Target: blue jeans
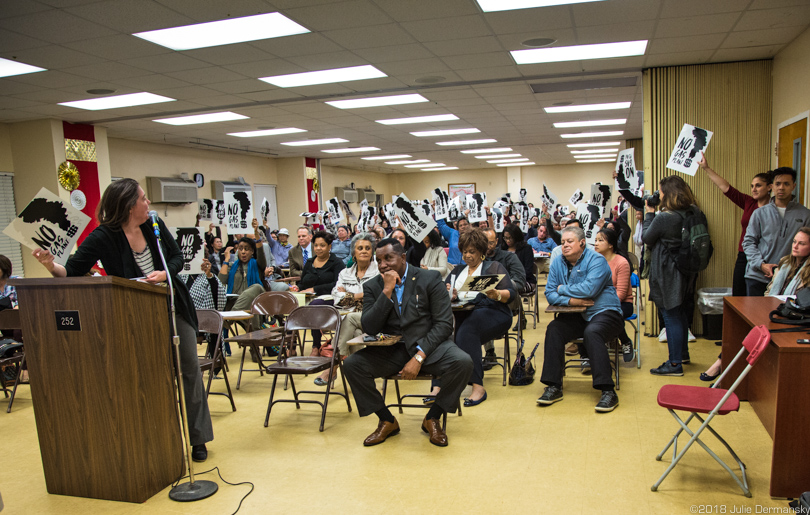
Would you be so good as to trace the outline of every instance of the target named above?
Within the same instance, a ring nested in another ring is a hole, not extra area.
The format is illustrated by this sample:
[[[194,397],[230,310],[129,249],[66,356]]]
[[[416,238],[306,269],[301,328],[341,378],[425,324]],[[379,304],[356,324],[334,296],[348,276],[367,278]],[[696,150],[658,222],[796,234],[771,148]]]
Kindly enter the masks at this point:
[[[669,355],[669,361],[675,364],[681,363],[684,356],[688,356],[688,326],[687,317],[681,305],[668,310],[659,308],[659,312],[662,316],[666,328],[666,332]]]

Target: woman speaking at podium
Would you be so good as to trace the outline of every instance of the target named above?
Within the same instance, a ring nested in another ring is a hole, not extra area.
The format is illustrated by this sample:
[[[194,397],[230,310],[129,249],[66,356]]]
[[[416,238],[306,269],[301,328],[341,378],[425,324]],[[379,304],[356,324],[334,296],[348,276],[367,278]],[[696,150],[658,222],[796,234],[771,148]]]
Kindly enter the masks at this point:
[[[149,215],[150,202],[137,182],[132,179],[121,179],[109,185],[103,194],[97,211],[98,227],[90,233],[64,266],[57,264],[49,251],[38,249],[32,253],[54,277],[85,276],[99,259],[107,274],[128,279],[139,278],[151,284],[166,282],[167,274],[163,268]],[[213,428],[201,376],[197,354],[197,318],[191,298],[183,281],[177,279],[177,275],[182,269],[183,261],[181,251],[162,220],[158,220],[162,249],[172,277],[175,295],[177,333],[180,338],[179,349],[188,419],[190,441],[193,461],[204,461],[207,457],[206,442],[213,440]]]

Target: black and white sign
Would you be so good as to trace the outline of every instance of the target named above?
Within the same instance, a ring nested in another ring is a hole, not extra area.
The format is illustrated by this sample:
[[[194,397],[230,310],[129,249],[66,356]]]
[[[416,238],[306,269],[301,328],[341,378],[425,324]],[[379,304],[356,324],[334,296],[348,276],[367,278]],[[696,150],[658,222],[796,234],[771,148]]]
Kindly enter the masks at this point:
[[[344,210],[347,215],[347,221],[350,220],[356,221],[357,217],[351,208],[348,202],[345,199],[341,201]]]
[[[396,223],[396,211],[394,207],[394,202],[383,205],[383,213],[385,217],[388,221],[391,228],[395,227]]]
[[[577,205],[576,217],[582,224],[583,229],[585,232],[587,243],[592,246],[595,242],[595,236],[599,229],[596,223],[601,218],[600,209],[597,205],[582,202]]]
[[[331,224],[336,225],[340,223],[343,218],[343,213],[340,202],[337,197],[332,197],[327,203],[327,209],[329,220]]]
[[[611,208],[612,187],[610,185],[598,183],[594,183],[591,187],[591,197],[589,203],[597,206],[600,210],[600,218],[605,218],[606,214],[608,214]]]
[[[439,188],[433,189],[433,195],[435,214],[435,219],[446,219],[448,215],[449,202],[450,202],[449,196],[447,192]]]
[[[436,222],[419,207],[413,205],[409,199],[402,193],[395,199],[394,204],[396,213],[406,233],[417,242],[422,241],[433,228],[436,227]]]
[[[374,207],[368,205],[367,201],[363,199],[360,204],[360,213],[358,222],[359,230],[362,232],[367,232],[373,229],[375,220],[376,210]]]
[[[579,189],[577,189],[574,193],[569,200],[569,203],[573,206],[575,206],[584,200],[584,196],[583,192]]]
[[[541,197],[541,201],[546,207],[550,211],[552,211],[558,202],[556,195],[550,192],[545,183],[543,183],[543,193]]]
[[[460,199],[457,195],[449,202],[448,209],[448,219],[453,221],[458,220],[461,216],[461,206]]]
[[[502,233],[504,228],[504,215],[502,209],[494,207],[490,210],[493,222],[493,227],[496,233]]]
[[[636,190],[640,187],[643,187],[642,176],[636,169],[634,161],[634,148],[629,148],[619,152],[617,159],[615,170],[617,174],[616,181],[616,189]]]
[[[240,191],[234,192],[224,192],[223,196],[226,213],[226,224],[230,233],[239,234],[243,234],[252,232],[252,219],[254,218],[252,204],[249,192]]]
[[[695,127],[694,125],[685,124],[679,136],[672,153],[666,166],[679,172],[694,176],[698,168],[698,162],[705,151],[713,135],[711,131]]]
[[[526,202],[527,192],[528,191],[524,188],[521,188],[519,192],[520,203],[521,202]]]
[[[200,221],[214,222],[216,204],[218,201],[214,199],[204,199],[200,198],[202,199],[198,199],[198,213]]]
[[[487,205],[487,198],[485,192],[478,192],[480,193],[467,194],[466,199],[467,207],[470,211],[468,218],[469,223],[484,221],[487,219],[487,214],[485,208]]]
[[[260,206],[260,224],[263,224],[267,217],[270,210],[270,205],[268,199],[264,196],[262,202]]]
[[[169,229],[174,237],[180,249],[183,256],[183,269],[181,273],[193,275],[202,273],[201,266],[205,255],[204,232],[202,228],[198,227],[170,227]]]
[[[69,202],[63,200],[45,188],[41,188],[35,197],[11,223],[3,231],[7,236],[33,250],[41,249],[50,251],[54,258],[54,262],[61,265],[66,263],[70,253],[78,238],[90,221],[90,217],[71,206]]]
[[[309,225],[320,225],[320,219],[319,212],[303,212],[298,215],[305,218],[304,224]]]
[[[504,274],[490,274],[492,275],[469,276],[458,291],[464,291],[483,292],[494,288],[505,276]]]

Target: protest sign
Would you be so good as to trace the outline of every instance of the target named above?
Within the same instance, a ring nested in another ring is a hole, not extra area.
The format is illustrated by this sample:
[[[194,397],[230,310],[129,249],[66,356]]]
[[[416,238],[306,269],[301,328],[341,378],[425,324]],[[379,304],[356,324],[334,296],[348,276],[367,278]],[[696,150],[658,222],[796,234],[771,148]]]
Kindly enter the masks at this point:
[[[181,251],[183,258],[183,270],[179,273],[194,275],[202,273],[201,266],[205,257],[205,242],[203,229],[199,227],[170,227],[169,229]]]
[[[595,236],[599,229],[596,223],[601,218],[600,213],[600,208],[593,204],[581,202],[577,206],[576,218],[581,222],[584,232],[585,230],[586,241],[589,245],[593,246],[595,242]]]
[[[594,183],[591,187],[591,195],[589,203],[598,207],[600,211],[600,218],[604,218],[611,208],[612,187],[609,185],[598,183]]]
[[[543,183],[543,193],[541,197],[541,201],[546,207],[549,211],[553,210],[555,206],[558,202],[557,198],[554,194],[549,191],[545,183]]]
[[[629,148],[619,152],[617,159],[615,170],[617,174],[616,181],[616,189],[635,190],[643,186],[642,177],[636,169],[634,161],[634,148]]]
[[[224,192],[223,195],[226,214],[226,222],[229,232],[236,234],[242,234],[252,232],[251,226],[254,215],[249,193],[242,191]]]
[[[478,192],[480,193],[467,194],[466,197],[467,207],[470,211],[468,218],[469,223],[484,221],[487,219],[487,214],[485,208],[487,204],[486,192]]]
[[[448,215],[449,203],[450,202],[449,195],[443,190],[437,188],[433,190],[433,195],[435,215],[435,219],[446,219]]]
[[[698,162],[705,151],[713,135],[713,132],[693,126],[685,123],[679,135],[672,153],[666,166],[679,172],[694,176],[698,168]]]
[[[416,208],[407,197],[403,193],[398,196],[394,202],[395,211],[406,233],[412,238],[418,242],[422,241],[433,228],[436,227],[436,222],[420,208]]]
[[[341,203],[337,197],[332,197],[327,203],[327,209],[329,222],[333,225],[339,224],[343,217],[343,211],[341,207]]]

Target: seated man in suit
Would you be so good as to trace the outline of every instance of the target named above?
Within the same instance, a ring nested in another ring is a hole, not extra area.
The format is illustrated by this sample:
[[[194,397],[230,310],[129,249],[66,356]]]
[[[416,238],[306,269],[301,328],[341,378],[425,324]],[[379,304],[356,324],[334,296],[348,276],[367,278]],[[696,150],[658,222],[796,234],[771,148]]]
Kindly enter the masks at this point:
[[[344,363],[344,372],[350,384],[361,417],[375,413],[379,418],[379,426],[364,442],[365,446],[377,445],[400,431],[398,423],[385,404],[374,379],[400,373],[405,380],[414,379],[420,371],[441,376],[442,388],[422,423],[422,429],[429,435],[431,443],[438,446],[447,446],[447,438],[441,426],[440,419],[445,412],[455,412],[459,405],[459,397],[466,386],[473,367],[471,357],[452,342],[453,320],[449,296],[439,273],[407,265],[405,249],[396,239],[388,238],[378,242],[376,256],[380,275],[364,284],[363,308],[361,324],[365,332],[372,335],[379,333],[402,335],[402,339],[392,346],[369,346],[348,357]]]
[[[547,326],[543,367],[541,382],[547,385],[537,403],[543,407],[563,400],[562,384],[565,345],[575,338],[583,338],[583,343],[593,374],[593,387],[603,393],[595,408],[597,412],[611,412],[618,406],[618,398],[615,392],[609,355],[605,343],[617,337],[624,324],[620,302],[612,282],[612,274],[608,263],[600,254],[586,246],[585,234],[582,228],[568,225],[561,233],[562,256],[553,258],[545,290],[545,295],[550,305],[563,306],[578,306],[587,308],[581,313],[561,313]]]
[[[290,270],[290,277],[301,277],[305,263],[314,257],[311,241],[312,243],[313,233],[311,228],[307,226],[300,226],[297,231],[297,235],[298,245],[289,250],[288,254]]]

